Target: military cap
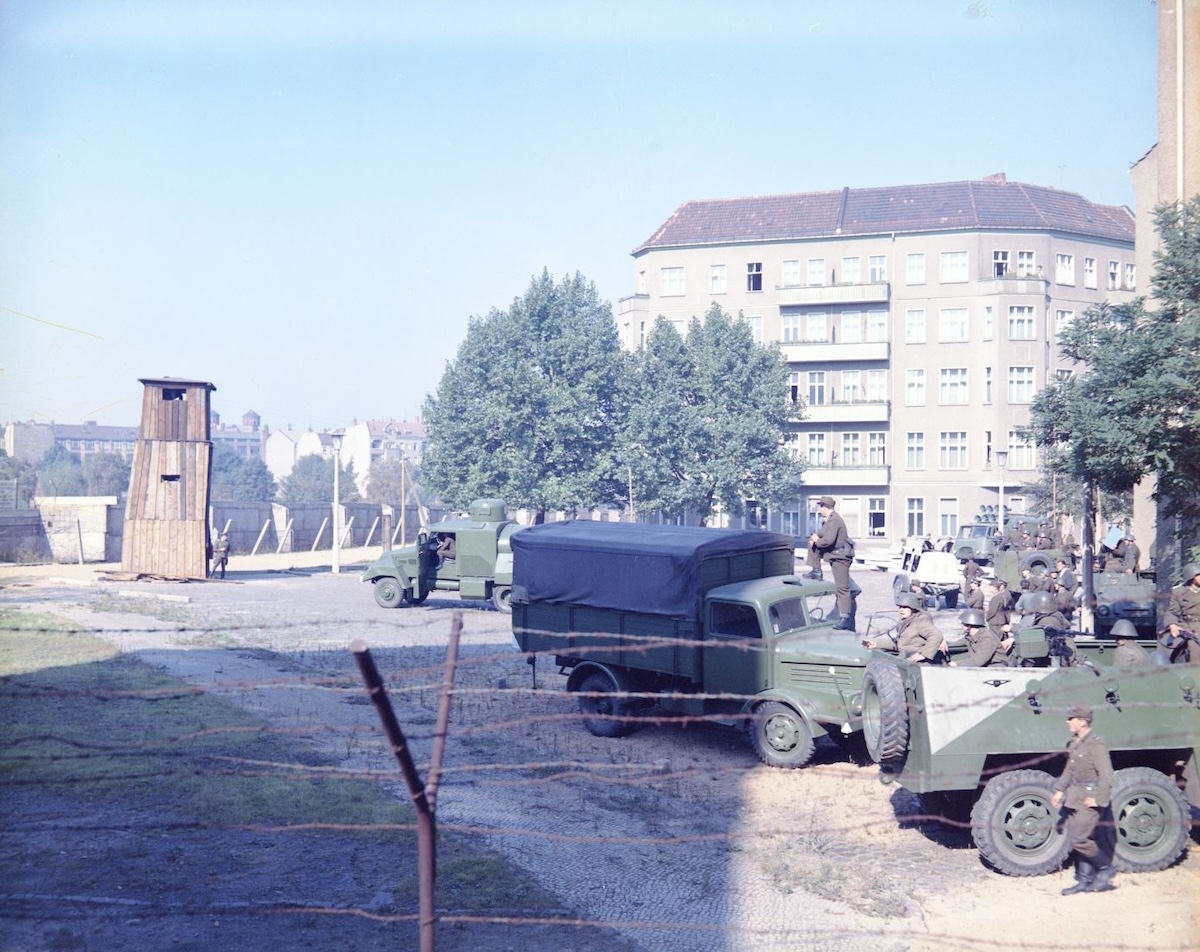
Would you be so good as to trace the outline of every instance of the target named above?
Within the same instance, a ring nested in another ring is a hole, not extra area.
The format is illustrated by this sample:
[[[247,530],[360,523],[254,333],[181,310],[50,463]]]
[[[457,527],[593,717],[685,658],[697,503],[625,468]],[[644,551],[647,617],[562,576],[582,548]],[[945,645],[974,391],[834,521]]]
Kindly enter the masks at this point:
[[[830,496],[826,495],[821,497],[818,502],[820,506],[832,509],[836,507],[836,501]]]
[[[1067,716],[1068,719],[1079,718],[1091,723],[1093,719],[1093,712],[1091,708],[1085,705],[1077,704],[1072,706],[1068,709]]]
[[[895,603],[897,607],[906,607],[916,611],[922,609],[922,601],[920,597],[915,594],[909,593],[902,593],[895,598]]]

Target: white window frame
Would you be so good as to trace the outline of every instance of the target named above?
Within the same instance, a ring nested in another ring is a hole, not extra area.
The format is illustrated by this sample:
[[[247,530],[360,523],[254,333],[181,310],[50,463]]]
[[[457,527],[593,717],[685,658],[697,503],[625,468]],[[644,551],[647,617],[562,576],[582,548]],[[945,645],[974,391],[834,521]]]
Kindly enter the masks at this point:
[[[905,502],[906,534],[910,537],[923,537],[925,533],[924,512],[924,497],[906,497]]]
[[[1030,404],[1036,391],[1036,370],[1032,365],[1010,365],[1007,369],[1007,401],[1011,404]]]
[[[747,315],[744,319],[749,325],[754,343],[762,345],[764,341],[764,320],[762,316],[758,315]]]
[[[917,252],[906,255],[906,285],[922,285],[926,283],[926,257],[924,252]]]
[[[841,374],[841,391],[840,400],[844,403],[854,403],[861,400],[863,392],[861,372],[857,370],[843,370]]]
[[[966,431],[939,431],[939,470],[952,471],[966,470],[968,466],[968,441]]]
[[[969,316],[967,307],[957,307],[953,308],[940,308],[939,313],[939,342],[966,342],[968,338],[968,324]]]
[[[925,370],[920,368],[910,368],[906,370],[905,393],[905,403],[909,406],[925,406],[926,399]]]
[[[781,342],[786,344],[793,343],[799,343],[802,339],[802,315],[796,312],[781,314]]]
[[[966,283],[969,279],[969,253],[964,250],[959,251],[944,251],[939,254],[939,276],[940,283]]]
[[[782,286],[787,287],[801,287],[801,276],[800,263],[799,259],[785,259],[782,263]]]
[[[925,469],[925,435],[923,431],[908,431],[905,435],[905,469],[917,471]]]
[[[841,452],[840,465],[845,466],[862,466],[862,445],[861,434],[857,432],[842,432],[841,437]]]
[[[868,257],[868,283],[881,283],[887,281],[887,259],[885,255],[873,255]]]
[[[861,311],[842,311],[840,320],[842,335],[842,343],[861,343],[863,339],[863,320]]]
[[[886,342],[888,338],[887,330],[888,322],[888,312],[884,310],[868,310],[867,315],[867,334],[866,338],[868,342]]]
[[[1084,257],[1084,276],[1083,274],[1084,287],[1088,289],[1097,289],[1097,279],[1096,258],[1092,257]]]
[[[1008,453],[1007,468],[1011,470],[1033,470],[1037,469],[1036,448],[1032,442],[1021,440],[1017,432],[1010,430],[1008,434]]]
[[[748,293],[760,293],[763,289],[763,285],[762,262],[748,262],[746,268],[746,289]]]
[[[1009,251],[1005,250],[993,250],[993,277],[1000,278],[1006,277],[1009,272]]]
[[[959,514],[959,501],[957,497],[939,497],[938,504],[939,515],[938,516],[939,536],[946,537],[956,537],[958,530]]]
[[[969,401],[968,378],[968,368],[964,367],[939,368],[939,405],[966,405]]]
[[[1029,250],[1017,252],[1017,274],[1018,278],[1035,277],[1037,268],[1036,261],[1036,252]]]
[[[922,308],[911,308],[906,311],[905,318],[905,344],[923,344],[927,341],[926,311]]]
[[[887,386],[887,369],[872,369],[867,371],[866,386],[866,397],[869,402],[886,402],[888,397]]]
[[[807,437],[807,460],[810,466],[817,467],[823,467],[827,466],[826,457],[827,448],[826,441],[826,434],[822,432],[808,432]]]
[[[685,269],[681,266],[673,266],[660,268],[660,297],[684,296],[686,292]]]
[[[805,342],[823,343],[829,340],[828,334],[829,318],[828,312],[809,312],[804,314],[804,338]]]
[[[856,285],[861,283],[861,258],[858,256],[847,256],[842,258],[842,270],[840,283],[845,284],[852,284]]]
[[[807,285],[810,287],[825,286],[827,272],[825,258],[811,258],[807,260]]]
[[[1109,264],[1107,290],[1118,290],[1120,278],[1120,262],[1115,260],[1110,260]]]
[[[1074,255],[1065,253],[1056,253],[1055,260],[1055,279],[1056,283],[1064,285],[1074,286],[1076,282],[1075,273]]]
[[[887,431],[870,431],[867,435],[867,465],[881,467],[887,464]]]
[[[1032,305],[1010,305],[1008,319],[1008,339],[1025,341],[1036,340],[1037,336],[1036,319],[1037,321],[1036,307]]]
[[[806,398],[808,406],[822,406],[826,405],[827,387],[827,375],[825,371],[808,371],[805,378],[806,386]]]
[[[1131,291],[1136,290],[1136,265],[1133,263],[1125,263],[1124,268],[1124,288]]]
[[[727,293],[727,268],[725,264],[710,264],[710,294],[723,294]]]

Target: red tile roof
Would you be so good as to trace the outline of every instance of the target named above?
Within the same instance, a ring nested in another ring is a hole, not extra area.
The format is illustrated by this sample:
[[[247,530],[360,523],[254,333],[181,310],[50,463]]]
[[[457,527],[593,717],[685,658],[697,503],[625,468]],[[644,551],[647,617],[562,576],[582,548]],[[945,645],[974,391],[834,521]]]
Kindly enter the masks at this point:
[[[652,236],[632,252],[635,256],[653,248],[774,241],[842,236],[988,229],[1059,232],[1091,238],[1134,243],[1134,216],[1127,207],[1099,205],[1078,194],[1045,187],[989,179],[985,180],[803,193],[787,195],[689,201],[680,206]]]

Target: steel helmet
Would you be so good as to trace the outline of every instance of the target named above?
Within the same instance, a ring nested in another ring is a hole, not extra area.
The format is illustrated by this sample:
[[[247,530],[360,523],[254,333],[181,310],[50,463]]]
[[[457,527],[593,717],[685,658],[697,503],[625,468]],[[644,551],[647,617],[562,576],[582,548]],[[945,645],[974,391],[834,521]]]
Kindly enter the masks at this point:
[[[1183,584],[1188,584],[1198,575],[1200,575],[1200,562],[1189,562],[1182,567],[1182,578]]]
[[[1041,591],[1030,594],[1026,602],[1026,608],[1030,611],[1036,613],[1052,613],[1055,609],[1055,603],[1053,597],[1047,592]]]
[[[960,620],[961,624],[967,627],[985,627],[986,623],[983,613],[975,608],[964,612],[960,616]]]
[[[906,607],[915,611],[919,610],[923,607],[921,598],[915,594],[911,593],[902,593],[896,597],[895,601],[896,607]]]
[[[1115,638],[1136,639],[1138,635],[1137,631],[1133,623],[1129,620],[1124,618],[1116,621],[1111,628],[1111,636]]]

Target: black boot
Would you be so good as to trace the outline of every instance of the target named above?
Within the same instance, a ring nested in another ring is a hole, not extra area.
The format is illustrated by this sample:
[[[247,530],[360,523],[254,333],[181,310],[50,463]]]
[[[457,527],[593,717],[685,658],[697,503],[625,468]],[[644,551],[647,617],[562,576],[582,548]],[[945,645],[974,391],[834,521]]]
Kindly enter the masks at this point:
[[[1095,875],[1095,868],[1089,860],[1079,859],[1076,864],[1075,877],[1076,881],[1074,885],[1061,891],[1061,895],[1070,895],[1091,890]]]
[[[1091,892],[1101,892],[1114,890],[1116,886],[1112,884],[1112,880],[1116,873],[1116,870],[1111,861],[1106,865],[1101,866],[1096,869],[1094,880],[1088,887],[1086,891]]]

